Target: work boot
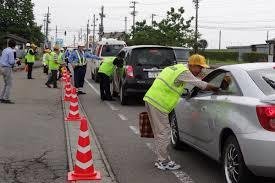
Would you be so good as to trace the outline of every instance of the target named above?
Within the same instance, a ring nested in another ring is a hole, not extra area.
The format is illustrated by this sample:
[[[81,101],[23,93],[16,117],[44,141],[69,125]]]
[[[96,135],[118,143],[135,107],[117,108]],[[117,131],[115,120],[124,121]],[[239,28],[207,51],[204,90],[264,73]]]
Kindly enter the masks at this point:
[[[86,94],[86,93],[82,91],[78,91],[77,94],[80,95]]]

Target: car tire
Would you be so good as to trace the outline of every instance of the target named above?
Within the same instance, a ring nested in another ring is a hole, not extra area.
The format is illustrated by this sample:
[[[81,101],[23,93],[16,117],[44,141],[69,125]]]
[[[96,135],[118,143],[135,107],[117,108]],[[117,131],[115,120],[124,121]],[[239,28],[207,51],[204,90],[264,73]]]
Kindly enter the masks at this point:
[[[128,103],[128,97],[126,96],[125,95],[124,87],[122,85],[120,88],[120,94],[119,92],[120,100],[121,105],[127,105]]]
[[[169,120],[171,128],[171,144],[174,149],[180,149],[182,144],[182,142],[180,140],[178,128],[178,125],[176,115],[174,111],[172,111],[169,115]]]
[[[223,170],[225,177],[225,181],[228,183],[244,183],[253,182],[254,175],[249,171],[245,164],[241,150],[237,140],[235,136],[231,134],[227,139],[223,148],[222,160],[223,164]]]

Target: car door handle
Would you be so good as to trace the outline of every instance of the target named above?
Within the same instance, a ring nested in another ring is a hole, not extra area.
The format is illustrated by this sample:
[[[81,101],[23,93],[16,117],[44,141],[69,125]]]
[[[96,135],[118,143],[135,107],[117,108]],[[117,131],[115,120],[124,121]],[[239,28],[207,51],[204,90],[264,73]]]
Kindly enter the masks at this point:
[[[202,112],[206,112],[207,110],[207,106],[203,106],[202,108],[201,106],[201,110]]]

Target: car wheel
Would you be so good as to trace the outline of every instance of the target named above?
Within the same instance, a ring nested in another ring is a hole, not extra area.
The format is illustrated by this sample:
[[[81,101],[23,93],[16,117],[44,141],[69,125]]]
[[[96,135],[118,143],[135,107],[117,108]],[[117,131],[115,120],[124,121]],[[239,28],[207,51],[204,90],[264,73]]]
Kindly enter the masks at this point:
[[[125,94],[124,88],[122,85],[120,88],[120,94],[119,92],[120,98],[120,103],[123,105],[127,105],[128,101],[127,95],[126,97]]]
[[[235,136],[232,135],[227,138],[223,150],[223,168],[225,176],[226,182],[229,183],[244,183],[251,182],[252,177],[254,177],[252,173],[248,170],[246,166],[243,158],[242,153],[237,140]]]
[[[172,111],[169,116],[169,118],[171,129],[171,144],[173,148],[178,149],[180,148],[181,143],[179,135],[177,120],[176,115],[174,111]]]

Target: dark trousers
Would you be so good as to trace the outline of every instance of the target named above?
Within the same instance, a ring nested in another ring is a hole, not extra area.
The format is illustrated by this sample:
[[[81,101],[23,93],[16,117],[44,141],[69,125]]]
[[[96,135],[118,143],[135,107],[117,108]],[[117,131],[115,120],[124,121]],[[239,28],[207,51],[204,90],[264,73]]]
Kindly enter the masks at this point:
[[[82,88],[84,86],[84,82],[86,71],[86,66],[76,66],[74,69],[74,83],[76,88]]]
[[[112,98],[110,90],[110,77],[105,74],[101,73],[97,73],[99,74],[100,82],[100,91],[101,99],[103,100],[107,99],[107,100]]]
[[[67,58],[65,59],[66,67],[69,73],[71,73],[70,69],[69,68],[69,62]]]
[[[27,78],[30,79],[32,78],[32,74],[33,66],[34,63],[27,63],[28,69],[28,71]]]
[[[47,84],[53,84],[53,87],[56,88],[57,88],[57,76],[58,70],[51,70],[50,76],[47,82]]]

